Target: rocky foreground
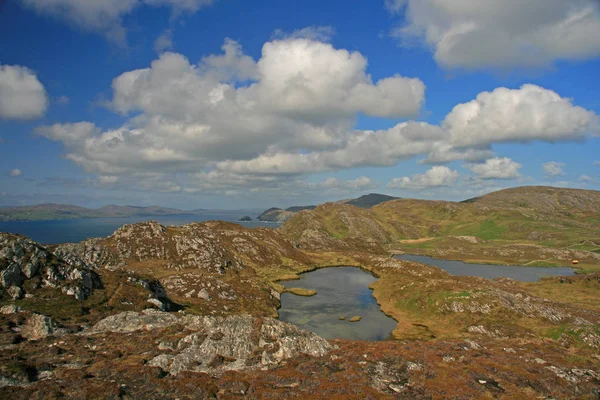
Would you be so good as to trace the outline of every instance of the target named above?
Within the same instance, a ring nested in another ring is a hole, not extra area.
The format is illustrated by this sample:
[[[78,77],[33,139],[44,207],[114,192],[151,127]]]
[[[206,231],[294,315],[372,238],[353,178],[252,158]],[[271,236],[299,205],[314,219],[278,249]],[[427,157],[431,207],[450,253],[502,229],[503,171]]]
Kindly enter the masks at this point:
[[[56,246],[43,246],[19,235],[0,233],[0,398],[249,398],[558,398],[597,399],[600,395],[600,273],[546,279],[535,283],[452,276],[437,268],[390,258],[377,235],[379,225],[360,224],[350,214],[338,216],[348,224],[359,224],[361,235],[373,227],[373,236],[326,236],[319,209],[294,216],[310,222],[301,233],[296,222],[281,229],[247,229],[232,223],[209,222],[169,228],[153,222],[125,226],[106,238]],[[332,265],[356,265],[379,276],[372,291],[383,311],[398,321],[391,342],[329,341],[276,319],[280,293],[289,289],[277,282],[305,271]],[[453,239],[469,250],[482,244],[479,238],[464,236]],[[591,266],[598,253],[585,252]]]

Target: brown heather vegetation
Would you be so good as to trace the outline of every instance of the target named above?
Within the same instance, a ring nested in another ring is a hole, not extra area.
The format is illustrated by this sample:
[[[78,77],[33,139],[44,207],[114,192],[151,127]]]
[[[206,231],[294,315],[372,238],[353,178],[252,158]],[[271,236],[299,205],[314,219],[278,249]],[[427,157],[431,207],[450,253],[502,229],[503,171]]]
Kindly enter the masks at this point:
[[[581,270],[600,271],[600,196],[599,192],[546,188],[518,188],[490,194],[464,203],[392,200],[367,209],[332,203],[294,214],[280,229],[246,229],[236,224],[221,222],[197,223],[179,227],[165,227],[153,222],[124,226],[107,238],[48,248],[56,265],[92,270],[102,282],[82,301],[60,290],[61,286],[81,284],[66,275],[56,289],[50,285],[44,268],[21,284],[25,296],[12,300],[8,289],[2,289],[0,324],[0,398],[229,398],[243,396],[250,398],[512,398],[598,398],[600,385],[600,272],[544,279],[534,283],[453,276],[437,268],[390,258],[391,252],[398,251],[448,258],[525,265],[562,265],[578,257]],[[281,325],[279,333],[270,335],[266,317],[276,316],[280,295],[299,273],[330,266],[359,266],[380,278],[372,284],[373,294],[384,312],[399,322],[392,335],[397,339],[383,342],[332,341],[326,355],[287,354],[277,344],[305,340],[294,330]],[[167,364],[157,364],[152,360],[194,356],[186,347],[216,351],[216,356],[190,364],[175,375]],[[0,251],[0,266],[3,271],[29,263],[28,254],[15,258],[15,235],[8,237]],[[100,330],[105,318],[126,311],[122,320],[151,319],[123,332]],[[238,339],[220,317],[252,315],[254,327]],[[208,333],[188,321],[195,316],[215,318]],[[243,362],[231,340],[238,340],[255,355]],[[136,313],[151,306],[183,312],[150,314],[146,317]],[[54,325],[31,312],[54,318]],[[10,309],[15,304],[26,311]]]

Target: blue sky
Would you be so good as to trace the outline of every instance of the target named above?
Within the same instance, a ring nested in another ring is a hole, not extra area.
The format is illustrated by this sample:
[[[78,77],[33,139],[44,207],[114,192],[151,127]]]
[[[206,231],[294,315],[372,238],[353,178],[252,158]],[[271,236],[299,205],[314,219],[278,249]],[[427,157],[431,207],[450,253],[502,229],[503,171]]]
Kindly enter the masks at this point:
[[[108,0],[91,3],[72,0],[19,0],[4,3],[0,10],[0,185],[0,206],[56,202],[96,207],[107,204],[159,205],[186,208],[232,208],[315,203],[377,192],[406,197],[460,200],[501,188],[524,185],[550,185],[600,190],[600,8],[594,0],[511,0],[506,4],[488,0],[287,1],[183,0]]]

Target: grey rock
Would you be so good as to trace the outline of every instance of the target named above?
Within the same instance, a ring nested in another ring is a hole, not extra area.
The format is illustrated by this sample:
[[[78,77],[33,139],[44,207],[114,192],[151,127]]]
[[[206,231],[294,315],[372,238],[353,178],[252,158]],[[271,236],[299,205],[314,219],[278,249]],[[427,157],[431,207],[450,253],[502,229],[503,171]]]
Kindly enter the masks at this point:
[[[159,310],[163,311],[167,311],[169,307],[160,300],[155,298],[150,298],[152,299],[148,299],[147,302],[152,304],[156,306]]]
[[[206,289],[202,289],[198,292],[197,297],[200,298],[201,298],[205,300],[210,301],[211,299],[210,295]]]
[[[106,332],[119,332],[124,333],[133,332],[141,330],[149,330],[171,326],[180,322],[180,318],[176,314],[166,313],[152,309],[146,309],[142,313],[132,312],[125,312],[108,317],[100,321],[85,333],[92,334]]]
[[[18,313],[22,311],[23,311],[22,308],[15,305],[6,305],[1,307],[0,308],[0,314],[8,315]]]
[[[100,280],[96,273],[91,270],[87,264],[69,263],[58,257],[47,249],[27,238],[12,234],[0,233],[0,284],[4,287],[21,286],[24,281],[38,276],[42,278],[43,285],[54,288],[61,288],[63,293],[74,296],[79,300],[83,300],[89,296],[95,288],[101,287]],[[63,250],[60,254],[66,254]]]
[[[23,280],[21,276],[21,270],[17,263],[11,263],[8,267],[1,271],[0,276],[0,284],[5,287],[14,286],[18,286],[22,284]]]
[[[33,313],[27,320],[24,326],[21,327],[21,335],[30,340],[34,340],[46,337],[51,335],[54,336],[59,336],[63,335],[67,332],[59,326],[56,322],[49,317],[39,314]]]
[[[240,370],[266,368],[277,365],[284,360],[302,353],[314,356],[325,356],[331,348],[329,342],[313,333],[305,331],[293,325],[269,318],[257,318],[249,316],[231,316],[226,318],[206,316],[195,316],[182,313],[167,313],[156,310],[146,310],[142,313],[132,312],[122,313],[103,319],[84,334],[94,334],[104,332],[130,332],[178,326],[182,330],[192,331],[176,343],[167,345],[161,342],[159,349],[169,351],[153,358],[147,365],[159,367],[170,374],[175,375],[183,371],[193,371],[218,374],[231,370]]]
[[[7,290],[8,295],[10,296],[12,300],[16,300],[21,299],[24,297],[24,293],[23,289],[19,286],[10,286]]]

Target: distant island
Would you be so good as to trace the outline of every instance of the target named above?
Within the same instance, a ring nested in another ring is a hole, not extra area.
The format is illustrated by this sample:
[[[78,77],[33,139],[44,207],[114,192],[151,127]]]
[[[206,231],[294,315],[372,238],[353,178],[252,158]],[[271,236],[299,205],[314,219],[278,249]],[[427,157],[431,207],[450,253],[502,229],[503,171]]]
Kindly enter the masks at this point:
[[[251,217],[247,216],[245,216],[243,217],[239,219],[238,218],[238,222],[249,222],[253,221]]]

